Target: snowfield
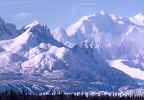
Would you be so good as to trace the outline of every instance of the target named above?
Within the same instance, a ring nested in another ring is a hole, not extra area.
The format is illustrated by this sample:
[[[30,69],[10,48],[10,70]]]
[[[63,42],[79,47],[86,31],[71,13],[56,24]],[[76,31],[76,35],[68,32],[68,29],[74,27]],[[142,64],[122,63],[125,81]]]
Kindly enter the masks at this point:
[[[124,62],[121,62],[125,60],[119,59],[119,60],[109,61],[111,67],[115,68],[127,74],[133,78],[140,79],[140,80],[144,80],[144,71],[141,70],[137,68],[133,68],[122,63]]]

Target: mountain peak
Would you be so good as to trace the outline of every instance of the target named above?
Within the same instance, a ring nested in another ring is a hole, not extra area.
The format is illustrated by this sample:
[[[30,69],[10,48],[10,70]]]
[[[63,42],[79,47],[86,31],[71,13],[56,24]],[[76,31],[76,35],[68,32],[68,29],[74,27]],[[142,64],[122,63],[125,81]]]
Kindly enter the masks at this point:
[[[138,15],[143,16],[144,16],[144,12],[140,12],[142,13],[138,13],[136,16]]]
[[[123,26],[127,23],[129,23],[122,19],[122,17],[114,15],[115,14],[111,14],[105,13],[102,9],[102,11],[96,13],[88,16],[84,16],[78,21],[76,23],[69,26],[66,31],[68,35],[69,36],[73,36],[77,34],[78,33],[84,34],[87,33],[95,33],[99,31],[103,32],[112,33],[112,32],[114,33],[118,33],[117,30],[115,30],[111,29],[111,25],[112,26],[120,30],[122,30],[120,29],[126,26]]]
[[[102,9],[99,13],[102,15],[105,15],[104,9],[103,11]]]
[[[68,27],[66,31],[68,34],[68,36],[71,36],[75,34],[75,33],[81,26],[84,22],[89,20],[91,17],[95,16],[95,14],[92,14],[92,15],[80,17],[82,18],[79,20],[74,24],[70,25],[70,27]]]
[[[32,28],[40,24],[39,21],[34,21],[34,22],[26,26],[25,29]]]
[[[142,26],[144,26],[144,11],[143,13],[139,13],[135,16],[134,17],[130,17],[130,20],[135,24]]]

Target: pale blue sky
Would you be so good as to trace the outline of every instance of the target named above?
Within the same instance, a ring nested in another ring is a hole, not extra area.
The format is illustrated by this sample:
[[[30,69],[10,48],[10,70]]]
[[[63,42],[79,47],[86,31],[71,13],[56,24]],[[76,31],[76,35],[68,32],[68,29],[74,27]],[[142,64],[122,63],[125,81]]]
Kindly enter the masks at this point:
[[[59,26],[66,27],[66,26],[75,22],[80,18],[85,15],[87,15],[98,12],[98,11],[103,10],[106,12],[116,14],[118,15],[127,17],[128,16],[133,16],[138,13],[140,12],[144,12],[144,0],[0,0],[0,16],[6,20],[14,23],[18,26],[20,26],[25,25],[30,23],[34,20],[37,20],[41,22],[42,23],[48,24],[49,27],[52,28]]]

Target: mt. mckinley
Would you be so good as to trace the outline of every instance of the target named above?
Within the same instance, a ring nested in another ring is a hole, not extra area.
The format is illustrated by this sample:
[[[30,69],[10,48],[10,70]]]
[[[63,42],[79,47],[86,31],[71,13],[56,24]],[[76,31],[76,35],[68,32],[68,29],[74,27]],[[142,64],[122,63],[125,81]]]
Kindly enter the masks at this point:
[[[129,89],[144,88],[144,47],[143,43],[144,31],[144,14],[141,13],[133,17],[127,18],[116,16],[112,14],[108,14],[104,12],[100,12],[93,15],[83,17],[77,22],[66,29],[59,27],[51,31],[46,25],[42,25],[37,21],[35,21],[31,24],[26,26],[20,30],[16,29],[15,25],[7,23],[0,18],[0,90],[3,91],[9,89],[13,89],[19,91],[25,90],[29,92],[36,92],[34,93],[46,92],[53,88],[59,90],[66,92],[87,91],[118,91],[124,89],[128,90]]]

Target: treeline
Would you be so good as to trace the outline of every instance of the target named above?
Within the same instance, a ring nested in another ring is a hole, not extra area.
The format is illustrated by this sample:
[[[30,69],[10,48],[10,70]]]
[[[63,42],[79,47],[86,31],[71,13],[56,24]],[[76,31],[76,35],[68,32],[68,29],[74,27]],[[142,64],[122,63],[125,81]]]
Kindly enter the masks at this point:
[[[80,94],[79,95],[71,94],[66,94],[62,93],[56,94],[52,94],[50,93],[46,95],[45,93],[45,95],[31,94],[20,93],[12,92],[13,91],[10,92],[0,93],[0,100],[144,100],[144,97],[142,96],[112,96],[104,95],[98,96],[100,95],[90,96],[90,95],[88,96]]]

